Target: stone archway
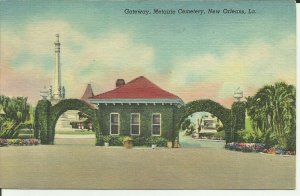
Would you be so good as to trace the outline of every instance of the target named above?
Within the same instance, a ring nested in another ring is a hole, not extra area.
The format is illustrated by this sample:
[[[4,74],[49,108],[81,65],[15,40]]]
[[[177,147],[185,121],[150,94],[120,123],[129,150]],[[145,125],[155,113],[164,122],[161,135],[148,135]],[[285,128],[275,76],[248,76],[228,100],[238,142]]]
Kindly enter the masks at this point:
[[[81,100],[77,99],[65,99],[56,104],[57,105],[52,106],[50,101],[46,100],[42,100],[38,102],[36,109],[35,116],[35,137],[40,139],[42,144],[53,144],[54,140],[55,132],[55,126],[58,119],[60,115],[69,110],[78,110],[86,114],[90,117],[94,127],[96,136],[96,141],[100,136],[101,132],[99,122],[97,115],[97,110],[87,103]]]
[[[225,140],[228,141],[230,140],[231,133],[230,135],[232,123],[231,116],[231,110],[226,108],[220,104],[211,100],[207,99],[205,100],[198,100],[190,102],[181,107],[178,112],[177,122],[177,129],[179,132],[182,123],[188,116],[194,113],[204,111],[204,112],[208,112],[216,116],[223,124],[225,132]]]

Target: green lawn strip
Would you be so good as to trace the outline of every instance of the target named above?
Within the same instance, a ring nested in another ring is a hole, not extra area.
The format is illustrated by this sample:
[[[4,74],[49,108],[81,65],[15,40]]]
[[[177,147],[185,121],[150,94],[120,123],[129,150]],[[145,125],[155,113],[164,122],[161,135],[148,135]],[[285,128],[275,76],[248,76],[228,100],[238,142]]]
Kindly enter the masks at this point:
[[[95,135],[95,132],[91,131],[55,131],[56,134],[60,134],[71,135]]]
[[[251,119],[250,118],[246,118],[245,123],[245,130],[248,131],[253,131]]]

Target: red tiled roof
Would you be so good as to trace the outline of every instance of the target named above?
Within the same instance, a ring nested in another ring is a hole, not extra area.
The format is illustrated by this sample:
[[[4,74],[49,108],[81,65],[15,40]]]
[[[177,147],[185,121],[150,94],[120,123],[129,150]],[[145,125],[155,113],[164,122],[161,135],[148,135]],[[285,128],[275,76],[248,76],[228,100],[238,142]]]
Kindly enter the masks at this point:
[[[91,99],[180,99],[179,97],[162,89],[153,83],[143,76],[141,76],[131,81],[126,84],[115,89],[104,93],[102,93],[90,98]]]

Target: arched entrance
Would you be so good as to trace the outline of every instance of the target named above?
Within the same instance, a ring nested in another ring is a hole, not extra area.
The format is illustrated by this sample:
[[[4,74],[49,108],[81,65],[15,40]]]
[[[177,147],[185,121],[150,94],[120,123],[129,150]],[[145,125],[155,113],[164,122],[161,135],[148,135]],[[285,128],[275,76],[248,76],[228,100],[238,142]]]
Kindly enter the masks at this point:
[[[225,130],[225,140],[229,142],[231,135],[231,110],[226,108],[220,104],[211,100],[207,99],[208,100],[198,100],[190,102],[185,105],[179,109],[178,114],[181,115],[177,118],[179,118],[177,126],[177,130],[180,130],[182,124],[186,118],[194,113],[201,112],[207,112],[212,114],[217,117],[221,121],[223,125],[223,129]]]
[[[209,112],[201,111],[202,112],[197,112],[190,115],[185,119],[181,125],[181,128],[179,132],[179,136],[180,146],[184,148],[197,148],[201,147],[210,148],[224,148],[225,144],[225,133],[222,121]]]
[[[77,110],[89,116],[93,124],[96,136],[96,139],[100,137],[100,129],[99,122],[97,116],[97,110],[90,105],[83,101],[78,99],[65,99],[53,106],[51,105],[50,101],[46,100],[42,100],[38,102],[36,109],[35,117],[35,137],[41,139],[41,144],[53,144],[54,142],[55,130],[55,126],[59,117],[65,112],[69,110]]]

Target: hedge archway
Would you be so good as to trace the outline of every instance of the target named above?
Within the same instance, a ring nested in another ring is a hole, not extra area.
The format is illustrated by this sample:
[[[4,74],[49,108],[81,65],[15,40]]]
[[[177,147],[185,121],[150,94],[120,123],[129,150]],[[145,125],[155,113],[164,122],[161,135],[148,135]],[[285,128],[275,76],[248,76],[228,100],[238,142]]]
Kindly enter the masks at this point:
[[[41,144],[53,144],[54,140],[55,132],[55,126],[58,119],[63,113],[69,110],[78,110],[83,113],[89,116],[93,124],[96,136],[96,141],[100,136],[101,132],[100,130],[99,121],[97,115],[97,110],[87,103],[81,100],[77,99],[66,99],[61,101],[53,106],[51,104],[49,100],[43,100],[39,101],[36,109],[35,128],[36,129],[35,133],[35,137],[41,139]]]
[[[223,124],[225,132],[225,137],[226,141],[228,141],[230,137],[231,125],[231,110],[226,108],[220,104],[211,100],[207,99],[205,100],[198,100],[190,102],[181,107],[178,112],[178,117],[177,130],[180,130],[181,126],[181,125],[186,118],[190,115],[194,113],[203,111],[204,112],[208,112],[214,115],[218,118],[220,119]]]

